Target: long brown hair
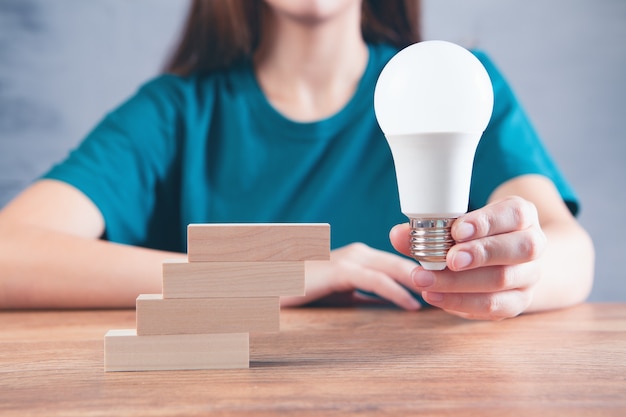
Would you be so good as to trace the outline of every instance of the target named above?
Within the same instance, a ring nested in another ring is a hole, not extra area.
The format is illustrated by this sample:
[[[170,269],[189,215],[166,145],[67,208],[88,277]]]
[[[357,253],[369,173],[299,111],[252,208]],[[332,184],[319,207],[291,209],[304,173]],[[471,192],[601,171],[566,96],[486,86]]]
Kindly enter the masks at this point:
[[[182,75],[225,68],[241,60],[251,58],[260,41],[263,0],[194,0],[191,4],[181,38],[171,57],[165,66],[165,72]],[[420,0],[362,0],[362,31],[364,40],[369,43],[388,43],[400,48],[421,40],[420,13]]]

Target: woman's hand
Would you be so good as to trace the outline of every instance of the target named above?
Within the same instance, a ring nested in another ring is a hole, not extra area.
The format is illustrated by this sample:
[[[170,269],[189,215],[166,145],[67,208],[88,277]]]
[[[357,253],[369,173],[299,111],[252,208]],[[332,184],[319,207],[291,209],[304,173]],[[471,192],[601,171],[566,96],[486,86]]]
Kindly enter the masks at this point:
[[[407,310],[416,310],[421,307],[419,303],[407,289],[413,286],[411,275],[417,264],[413,261],[397,255],[374,249],[362,243],[355,243],[332,251],[330,257],[330,261],[307,261],[305,265],[306,285],[306,297],[282,297],[281,306],[297,306],[328,297],[338,293],[352,293],[357,290],[373,293]]]
[[[525,311],[532,301],[534,288],[541,276],[539,260],[546,245],[546,238],[540,226],[536,206],[520,197],[507,197],[482,208],[459,217],[452,226],[452,237],[457,242],[449,251],[446,259],[448,268],[442,271],[427,271],[420,267],[414,269],[411,275],[415,290],[421,292],[425,301],[448,312],[465,318],[497,320],[516,316]],[[391,242],[398,251],[405,254],[409,254],[409,224],[402,224],[393,228],[390,234]]]

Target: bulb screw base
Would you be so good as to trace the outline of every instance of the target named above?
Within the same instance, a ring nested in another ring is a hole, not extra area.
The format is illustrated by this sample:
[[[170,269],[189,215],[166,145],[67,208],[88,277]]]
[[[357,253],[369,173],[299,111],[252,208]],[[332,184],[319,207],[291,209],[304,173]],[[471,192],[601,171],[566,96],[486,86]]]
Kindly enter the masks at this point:
[[[410,218],[410,253],[425,269],[436,270],[441,270],[445,268],[446,264],[446,255],[448,251],[455,243],[451,235],[451,228],[456,218]]]

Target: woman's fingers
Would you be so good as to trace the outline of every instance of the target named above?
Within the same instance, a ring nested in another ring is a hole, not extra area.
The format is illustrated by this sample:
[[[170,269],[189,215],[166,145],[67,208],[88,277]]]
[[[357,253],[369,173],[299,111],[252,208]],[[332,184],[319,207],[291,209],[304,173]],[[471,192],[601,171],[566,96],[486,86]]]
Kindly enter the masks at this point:
[[[417,310],[422,306],[409,291],[403,286],[387,275],[381,272],[366,268],[360,268],[360,270],[355,270],[353,275],[350,276],[353,287],[366,292],[375,294],[380,297],[391,302],[400,307],[407,310]]]
[[[453,224],[451,234],[456,243],[449,251],[446,258],[448,269],[441,271],[429,271],[417,267],[411,275],[415,290],[421,292],[425,301],[464,318],[497,320],[518,315],[526,309],[531,301],[533,287],[541,277],[537,261],[546,246],[546,238],[540,226],[536,206],[520,197],[508,197],[460,217]],[[406,223],[394,227],[390,232],[390,239],[395,249],[404,254],[409,254],[409,244],[410,226]]]
[[[530,261],[536,259],[542,252],[546,244],[546,238],[539,224],[536,208],[533,204],[519,197],[509,197],[462,216],[452,224],[452,236],[457,243],[450,249],[447,258],[447,264],[450,269],[457,271],[494,265],[511,265]],[[390,232],[390,240],[395,249],[402,254],[410,255],[409,242],[410,227],[407,222],[393,227]]]
[[[512,266],[495,266],[458,272],[447,270],[434,272],[416,268],[412,275],[416,290],[421,291],[423,297],[426,302],[456,315],[467,318],[474,319],[497,320],[517,316],[527,308],[532,299],[532,287],[539,279],[539,269],[535,261]]]
[[[470,240],[524,230],[539,224],[537,210],[533,204],[519,197],[512,196],[490,204],[480,209],[468,213],[462,216],[453,223],[451,232],[453,239],[457,242],[464,242]]]
[[[527,262],[537,259],[543,251],[546,245],[546,238],[539,225],[533,225],[527,229],[514,232],[481,238],[456,244],[450,249],[447,255],[447,265],[451,270],[458,271],[496,265],[513,265]]]
[[[364,244],[355,243],[331,252],[331,263],[333,271],[335,291],[344,291],[356,289],[375,294],[405,309],[412,310],[420,308],[420,304],[407,288],[413,287],[411,272],[417,265],[414,261],[386,252],[374,249]]]
[[[513,265],[527,262],[537,259],[546,246],[546,238],[540,226],[536,207],[531,203],[519,197],[514,196],[506,198],[460,217],[452,226],[452,235],[457,243],[452,247],[447,256],[447,263],[450,270],[458,271],[496,265]]]
[[[442,309],[465,318],[481,320],[500,320],[517,316],[525,310],[532,300],[532,291],[518,289],[492,293],[441,293],[428,291],[421,294],[427,302]]]
[[[532,287],[539,279],[539,271],[536,263],[527,263],[513,266],[494,266],[460,272],[454,272],[449,270],[437,271],[429,271],[422,268],[416,268],[412,273],[412,278],[415,290],[422,291],[449,293],[478,293],[497,292]]]
[[[389,237],[393,247],[400,253],[405,255],[410,256],[410,246],[409,241],[410,231],[410,227],[409,223],[402,223],[404,224],[399,224],[393,227],[390,231]]]

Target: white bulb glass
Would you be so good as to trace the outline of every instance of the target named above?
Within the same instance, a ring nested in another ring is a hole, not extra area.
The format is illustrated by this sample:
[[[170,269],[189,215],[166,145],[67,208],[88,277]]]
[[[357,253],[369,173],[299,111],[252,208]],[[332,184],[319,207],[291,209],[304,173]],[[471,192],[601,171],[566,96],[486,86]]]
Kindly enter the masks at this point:
[[[377,119],[391,149],[395,166],[402,212],[411,220],[411,254],[427,269],[440,270],[446,267],[445,255],[454,242],[449,234],[453,220],[467,211],[474,155],[479,141],[491,117],[493,106],[493,89],[489,75],[479,60],[465,48],[446,41],[425,41],[408,46],[397,53],[382,70],[376,85],[374,96],[374,107]]]

